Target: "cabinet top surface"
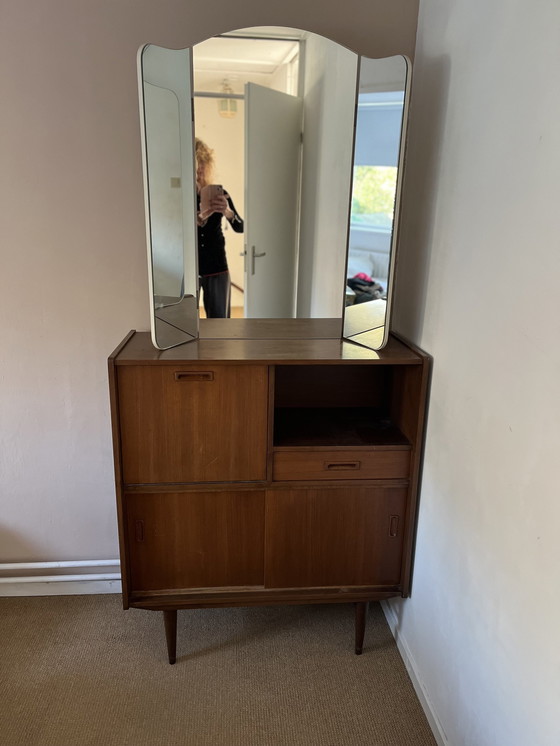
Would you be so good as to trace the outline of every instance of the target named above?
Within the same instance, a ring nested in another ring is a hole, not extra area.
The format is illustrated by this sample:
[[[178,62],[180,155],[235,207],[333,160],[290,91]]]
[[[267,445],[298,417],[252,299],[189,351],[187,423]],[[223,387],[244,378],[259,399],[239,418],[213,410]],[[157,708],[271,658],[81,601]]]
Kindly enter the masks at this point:
[[[110,357],[117,365],[150,364],[175,364],[179,362],[219,362],[301,364],[358,363],[397,364],[422,364],[422,353],[409,347],[394,336],[390,336],[388,344],[382,350],[374,351],[340,338],[340,321],[336,319],[291,319],[287,320],[235,319],[200,319],[200,339],[164,351],[156,349],[152,344],[149,332],[131,332]]]

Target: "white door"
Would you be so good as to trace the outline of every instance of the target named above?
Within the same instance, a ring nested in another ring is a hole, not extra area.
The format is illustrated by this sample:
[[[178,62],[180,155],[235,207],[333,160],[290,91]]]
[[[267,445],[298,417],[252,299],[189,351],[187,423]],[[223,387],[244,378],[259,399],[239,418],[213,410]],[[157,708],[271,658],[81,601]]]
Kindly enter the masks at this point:
[[[245,88],[245,315],[249,318],[289,318],[295,315],[295,285],[296,281],[300,159],[302,123],[302,101],[298,98],[248,82]]]

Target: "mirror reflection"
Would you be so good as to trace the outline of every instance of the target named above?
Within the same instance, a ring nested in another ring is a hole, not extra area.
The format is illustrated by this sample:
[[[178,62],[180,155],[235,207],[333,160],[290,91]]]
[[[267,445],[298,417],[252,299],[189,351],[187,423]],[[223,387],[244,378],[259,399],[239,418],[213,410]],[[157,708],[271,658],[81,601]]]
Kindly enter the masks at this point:
[[[378,313],[384,315],[389,307],[401,144],[406,62],[402,57],[385,60],[362,60],[358,79],[359,56],[324,37],[297,30],[260,27],[230,33],[198,44],[191,50],[166,50],[150,45],[142,50],[140,70],[144,112],[147,208],[154,318],[196,337],[198,324],[169,309],[189,298],[189,314],[199,306],[200,316],[262,318],[338,318],[346,336],[355,337],[372,329],[369,320],[364,331],[355,310],[381,300]],[[356,115],[356,88],[359,80],[359,101]],[[175,72],[163,74],[161,68],[168,66]]]
[[[408,87],[408,62],[403,56],[377,60],[362,58],[359,77],[349,238],[344,327],[344,336],[378,350],[386,343],[387,336],[398,225],[397,219],[399,195],[404,152],[406,91]]]
[[[194,189],[194,163],[192,149],[192,110],[190,94],[190,55],[188,50],[169,50],[148,44],[141,52],[139,63],[139,89],[141,104],[141,127],[143,142],[143,155],[149,278],[151,291],[150,306],[152,341],[155,346],[163,349],[198,338],[196,250],[196,227],[193,197]]]
[[[249,29],[204,41],[193,48],[194,105],[195,135],[215,151],[215,182],[225,187],[244,223],[244,234],[237,233],[222,219],[231,284],[232,316],[252,318],[341,317],[343,304],[342,293],[352,160],[357,55],[322,37],[291,29]],[[207,246],[201,237],[199,245],[199,268],[202,286],[206,282],[201,268]],[[203,289],[201,315],[205,305]]]

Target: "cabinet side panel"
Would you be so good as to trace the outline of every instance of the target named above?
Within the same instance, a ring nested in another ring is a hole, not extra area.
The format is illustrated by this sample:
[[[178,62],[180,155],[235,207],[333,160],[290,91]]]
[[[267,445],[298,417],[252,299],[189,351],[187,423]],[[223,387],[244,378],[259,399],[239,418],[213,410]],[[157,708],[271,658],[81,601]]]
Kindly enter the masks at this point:
[[[423,353],[423,362],[421,366],[405,366],[395,370],[392,397],[392,418],[410,441],[412,445],[409,495],[407,504],[402,571],[402,592],[405,597],[410,595],[415,536],[418,517],[418,504],[425,431],[429,382],[431,367],[431,358]]]
[[[128,569],[129,565],[126,552],[124,508],[123,501],[122,464],[120,430],[120,419],[118,389],[118,381],[115,360],[120,351],[135,334],[132,330],[108,359],[108,374],[112,436],[116,500],[121,576],[123,607],[128,609],[129,599],[129,584]]]

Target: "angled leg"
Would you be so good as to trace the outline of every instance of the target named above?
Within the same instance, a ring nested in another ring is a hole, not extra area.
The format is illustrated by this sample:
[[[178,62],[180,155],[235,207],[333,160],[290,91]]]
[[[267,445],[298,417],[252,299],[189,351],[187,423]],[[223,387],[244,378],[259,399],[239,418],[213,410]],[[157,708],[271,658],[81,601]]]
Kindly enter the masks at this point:
[[[177,610],[165,610],[163,613],[166,638],[168,653],[169,663],[173,665],[176,661],[176,651],[177,629]]]
[[[369,605],[369,602],[359,602],[355,604],[355,652],[357,656],[362,654],[366,622]]]

